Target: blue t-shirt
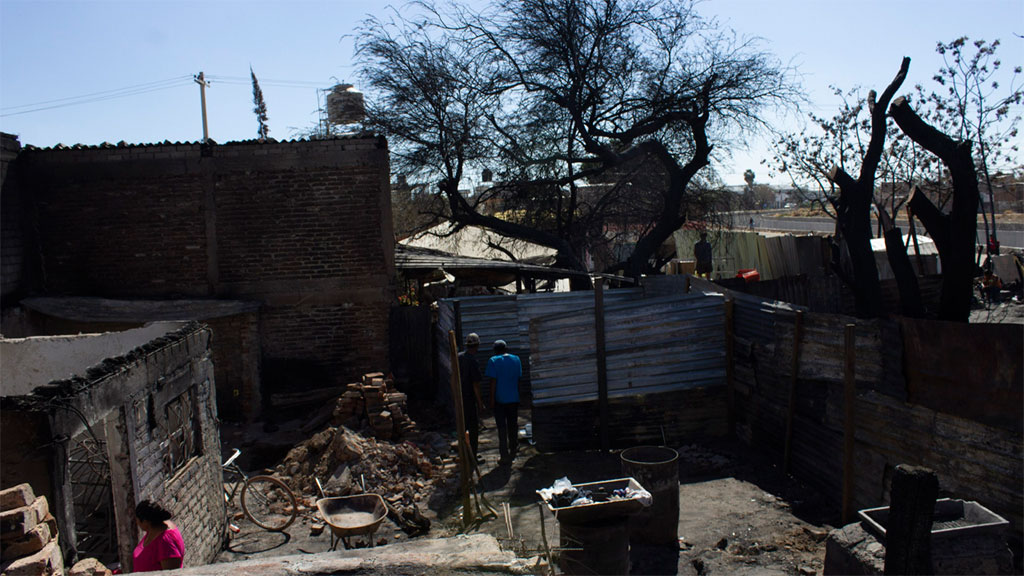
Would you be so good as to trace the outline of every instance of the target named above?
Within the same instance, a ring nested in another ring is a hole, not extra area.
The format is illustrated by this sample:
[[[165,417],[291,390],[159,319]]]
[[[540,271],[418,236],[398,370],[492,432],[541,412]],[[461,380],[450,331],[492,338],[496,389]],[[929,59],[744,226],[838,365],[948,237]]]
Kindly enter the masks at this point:
[[[522,373],[522,366],[519,357],[513,354],[505,353],[505,354],[492,356],[488,362],[485,373],[487,377],[496,378],[495,395],[495,402],[502,404],[519,403],[518,383]]]

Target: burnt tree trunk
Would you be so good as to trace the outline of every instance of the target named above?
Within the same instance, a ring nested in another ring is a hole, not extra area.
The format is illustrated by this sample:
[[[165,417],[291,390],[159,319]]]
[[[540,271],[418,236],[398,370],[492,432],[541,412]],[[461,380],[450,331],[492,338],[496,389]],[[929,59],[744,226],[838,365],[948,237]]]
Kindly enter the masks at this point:
[[[942,213],[922,194],[916,193],[911,197],[910,206],[934,240],[938,249],[943,270],[943,280],[939,317],[944,320],[968,322],[976,267],[974,259],[977,227],[977,213],[980,193],[969,141],[956,141],[928,124],[917,115],[905,98],[901,97],[893,101],[889,113],[903,132],[915,142],[938,157],[950,171],[953,187],[952,209],[948,215]]]
[[[837,223],[841,230],[843,241],[846,245],[852,267],[855,304],[855,315],[860,318],[872,318],[882,315],[882,295],[875,257],[870,243],[872,236],[870,216],[870,208],[873,195],[873,186],[866,186],[861,182],[854,179],[837,167],[830,176],[840,187],[840,198],[837,208]]]
[[[910,59],[905,57],[898,72],[876,102],[874,90],[869,93],[868,102],[871,115],[871,137],[862,162],[859,178],[855,179],[838,166],[834,167],[829,176],[841,189],[837,209],[837,220],[849,253],[854,276],[853,286],[857,316],[863,318],[879,317],[883,311],[881,291],[876,262],[870,243],[872,237],[870,211],[874,196],[875,174],[882,156],[886,132],[886,109],[895,93],[903,83],[909,68]]]
[[[924,316],[924,309],[918,281],[904,243],[901,229],[895,226],[892,219],[882,206],[878,206],[879,223],[883,229],[888,263],[893,272],[899,292],[902,315],[915,318],[920,318]]]

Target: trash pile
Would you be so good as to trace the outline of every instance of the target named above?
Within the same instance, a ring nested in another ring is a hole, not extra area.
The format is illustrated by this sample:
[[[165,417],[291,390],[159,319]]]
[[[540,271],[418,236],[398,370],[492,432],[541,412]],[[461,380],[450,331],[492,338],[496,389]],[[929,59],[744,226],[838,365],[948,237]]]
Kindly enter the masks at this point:
[[[362,382],[348,384],[346,390],[338,400],[332,416],[332,424],[336,426],[345,426],[353,430],[371,428],[378,439],[390,440],[416,433],[416,425],[407,414],[407,399],[405,394],[395,390],[393,379],[384,377],[383,372],[364,374]]]
[[[648,491],[643,489],[636,489],[629,485],[609,491],[605,487],[598,486],[592,489],[574,486],[566,476],[555,481],[551,487],[542,489],[537,491],[543,500],[555,508],[560,508],[623,500],[635,499],[640,501],[645,507],[650,505],[652,497]]]

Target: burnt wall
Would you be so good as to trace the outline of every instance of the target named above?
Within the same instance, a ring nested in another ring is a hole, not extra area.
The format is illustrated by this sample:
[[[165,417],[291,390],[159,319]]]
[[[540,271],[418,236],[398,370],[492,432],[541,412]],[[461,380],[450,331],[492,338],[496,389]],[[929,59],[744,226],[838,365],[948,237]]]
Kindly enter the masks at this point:
[[[134,519],[134,504],[147,498],[159,501],[173,512],[187,544],[186,567],[210,563],[221,549],[226,517],[221,481],[220,444],[209,328],[193,322],[118,357],[107,359],[71,379],[36,388],[31,395],[4,397],[2,401],[0,468],[0,488],[28,481],[47,497],[62,534],[61,544],[67,558],[75,556],[78,544],[75,527],[81,508],[73,483],[81,480],[73,469],[75,452],[82,444],[94,447],[95,467],[105,467],[109,485],[90,488],[92,492],[107,490],[114,514],[113,538],[122,564],[128,567],[138,534]]]
[[[25,252],[24,206],[21,189],[18,184],[17,169],[11,170],[13,161],[20,151],[21,147],[17,137],[4,133],[0,133],[0,221],[0,277],[0,305],[6,308],[12,305],[23,285],[24,278]]]
[[[35,290],[50,295],[84,295],[117,298],[164,298],[197,297],[255,300],[264,303],[260,325],[263,358],[270,363],[295,361],[314,364],[336,384],[356,379],[365,371],[387,368],[388,311],[393,300],[394,245],[391,224],[387,145],[382,137],[358,137],[319,141],[272,143],[247,142],[222,145],[177,144],[22,151],[17,162],[33,202],[39,235],[39,282]],[[277,382],[265,382],[274,391]]]

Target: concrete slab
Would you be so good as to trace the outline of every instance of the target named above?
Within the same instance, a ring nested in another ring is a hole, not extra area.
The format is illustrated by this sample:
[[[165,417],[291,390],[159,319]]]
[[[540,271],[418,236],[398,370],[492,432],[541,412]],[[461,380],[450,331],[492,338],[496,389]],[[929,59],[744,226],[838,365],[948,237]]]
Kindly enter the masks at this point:
[[[423,539],[386,545],[382,547],[262,558],[183,569],[174,573],[184,576],[226,576],[240,574],[251,576],[281,576],[298,575],[357,574],[361,576],[390,575],[398,573],[425,574],[535,574],[536,560],[517,558],[512,552],[501,550],[496,539],[483,533],[438,539]]]

